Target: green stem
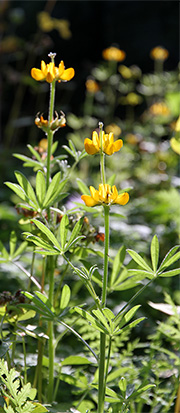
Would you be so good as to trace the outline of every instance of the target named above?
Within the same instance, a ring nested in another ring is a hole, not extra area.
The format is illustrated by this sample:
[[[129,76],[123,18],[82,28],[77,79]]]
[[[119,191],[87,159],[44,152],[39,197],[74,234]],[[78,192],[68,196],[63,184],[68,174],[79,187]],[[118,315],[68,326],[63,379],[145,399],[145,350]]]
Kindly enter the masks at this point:
[[[50,321],[48,326],[49,336],[48,344],[49,366],[49,373],[48,394],[48,403],[52,403],[53,399],[54,381],[54,358],[55,354],[54,339],[54,330],[53,321]],[[54,257],[49,256],[47,262],[47,267],[49,278],[49,301],[53,306],[54,298]]]
[[[107,287],[108,275],[108,261],[109,243],[109,211],[110,207],[108,205],[104,205],[104,215],[105,231],[105,235],[104,254],[104,272],[103,279],[102,298],[102,306],[103,308],[106,304]]]
[[[105,363],[106,355],[105,357],[106,343],[106,336],[104,333],[100,333],[100,350],[99,371],[98,396],[98,413],[103,413],[104,411],[104,407],[105,391],[107,376],[107,368],[105,374]],[[102,308],[106,306],[107,287],[108,275],[108,263],[109,241],[109,206],[104,205],[104,212],[105,234],[104,255],[104,273],[103,277],[102,298]],[[109,357],[110,359],[110,355],[109,353]]]
[[[106,340],[106,336],[104,333],[100,333],[100,353],[99,368],[99,372],[98,391],[98,413],[104,413],[104,407],[105,389],[105,385],[104,387],[105,381],[105,356]]]
[[[50,85],[50,96],[49,113],[49,117],[48,119],[49,127],[47,135],[48,142],[47,159],[47,163],[46,182],[46,189],[48,189],[50,180],[51,158],[51,152],[53,141],[53,132],[50,128],[50,125],[53,119],[54,109],[55,91],[55,81],[53,81]]]
[[[26,357],[26,352],[25,339],[23,335],[22,340],[23,349],[24,357],[24,384],[28,383],[27,382],[27,372]]]

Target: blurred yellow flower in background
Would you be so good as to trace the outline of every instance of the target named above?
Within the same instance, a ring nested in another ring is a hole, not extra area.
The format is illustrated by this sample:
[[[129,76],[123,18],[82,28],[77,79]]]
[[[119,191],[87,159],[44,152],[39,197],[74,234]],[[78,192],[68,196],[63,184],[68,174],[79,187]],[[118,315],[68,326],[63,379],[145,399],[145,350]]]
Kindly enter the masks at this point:
[[[110,134],[105,134],[103,130],[102,133],[102,151],[108,155],[112,155],[115,152],[119,151],[123,145],[123,141],[121,139],[117,140],[114,143],[114,136],[112,132],[108,133]],[[93,131],[92,136],[92,141],[88,138],[85,139],[84,142],[85,149],[88,154],[93,155],[97,153],[101,150],[101,142],[100,135],[97,131]]]
[[[61,37],[65,39],[69,39],[72,35],[70,30],[69,28],[70,24],[68,20],[62,19],[56,19],[51,17],[50,14],[44,11],[38,14],[38,23],[41,30],[45,32],[49,32],[55,29],[58,30],[59,33]]]
[[[75,73],[74,69],[72,68],[65,69],[64,63],[62,60],[57,68],[54,63],[55,62],[51,62],[47,64],[43,61],[41,61],[41,69],[33,68],[31,70],[31,75],[35,80],[40,81],[46,81],[51,84],[54,80],[58,80],[59,82],[64,81],[68,81],[72,79],[74,77]]]
[[[174,136],[170,139],[170,143],[171,147],[173,150],[175,152],[180,155],[180,115],[177,121],[176,121],[174,129],[175,131],[175,136]]]
[[[154,60],[161,60],[163,61],[167,59],[169,55],[169,54],[168,50],[160,46],[158,46],[154,48],[150,51],[150,57]]]
[[[170,110],[165,102],[157,102],[153,104],[152,104],[149,109],[150,114],[154,116],[167,116],[171,114]]]
[[[113,123],[108,125],[107,125],[105,129],[106,133],[108,133],[112,132],[115,136],[119,136],[120,135],[122,131],[121,129],[117,124]]]
[[[120,97],[119,102],[124,105],[128,105],[135,106],[141,103],[143,99],[142,98],[141,96],[133,92],[129,92],[127,96],[124,96]]]
[[[100,184],[99,186],[99,190],[97,190],[92,186],[90,186],[90,190],[91,196],[89,195],[82,195],[81,198],[85,203],[87,207],[88,206],[92,207],[96,205],[105,204],[109,205],[113,204],[126,205],[129,200],[129,194],[126,192],[122,193],[119,195],[116,187],[114,184],[112,187],[108,184]]]
[[[90,93],[97,93],[95,92],[99,91],[100,88],[97,82],[93,79],[89,79],[91,78],[87,79],[85,84],[86,88],[86,90]]]
[[[126,53],[124,51],[119,49],[115,47],[110,47],[103,50],[102,55],[105,60],[111,60],[119,62],[124,60],[126,56]]]

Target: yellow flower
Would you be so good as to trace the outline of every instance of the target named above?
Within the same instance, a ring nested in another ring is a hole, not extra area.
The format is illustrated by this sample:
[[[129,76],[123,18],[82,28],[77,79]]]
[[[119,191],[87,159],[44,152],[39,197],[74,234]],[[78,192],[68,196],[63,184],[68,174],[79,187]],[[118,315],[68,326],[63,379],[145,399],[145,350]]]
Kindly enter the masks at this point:
[[[170,145],[174,152],[175,152],[180,155],[180,115],[176,122],[174,128],[175,132],[175,136],[173,136],[170,140]]]
[[[110,47],[105,49],[104,49],[102,53],[103,58],[106,60],[120,61],[123,61],[125,59],[126,55],[126,53],[122,50],[119,49],[115,47]]]
[[[139,95],[133,92],[129,92],[127,96],[124,96],[120,97],[119,102],[124,105],[128,105],[135,106],[141,103],[142,101],[142,97]]]
[[[112,155],[115,152],[119,151],[123,145],[123,140],[119,139],[114,142],[114,136],[112,132],[108,133],[110,134],[105,134],[103,130],[102,132],[102,151],[108,155]],[[100,135],[95,131],[93,131],[92,136],[92,141],[88,138],[85,139],[84,142],[85,149],[88,154],[93,155],[99,152],[101,148]]]
[[[87,91],[90,93],[96,93],[100,89],[98,84],[95,80],[91,79],[87,79],[86,83],[85,83]]]
[[[157,102],[153,104],[152,104],[149,109],[149,110],[151,114],[151,115],[156,116],[168,116],[170,113],[170,111],[167,105],[165,104],[167,103],[161,102]]]
[[[63,81],[67,81],[71,80],[74,76],[75,72],[73,68],[71,68],[65,69],[63,60],[62,60],[57,68],[54,63],[55,62],[49,62],[51,63],[47,64],[43,61],[41,61],[41,69],[32,68],[31,71],[31,75],[35,80],[40,81],[46,81],[51,84],[54,80],[58,80],[59,82]]]
[[[154,48],[150,51],[150,57],[154,60],[161,60],[163,61],[167,59],[169,55],[169,53],[167,49],[160,47],[162,46],[158,46]]]
[[[105,129],[106,132],[109,133],[110,133],[110,130],[115,136],[119,136],[121,133],[122,132],[121,129],[117,124],[113,123],[108,125],[107,125]]]
[[[127,192],[121,193],[119,196],[117,189],[115,185],[111,187],[109,184],[100,184],[99,186],[99,190],[97,190],[92,186],[90,186],[90,190],[91,196],[89,195],[82,195],[81,198],[85,203],[87,207],[88,206],[92,207],[96,205],[104,204],[109,205],[113,204],[126,205],[129,200],[129,195]]]

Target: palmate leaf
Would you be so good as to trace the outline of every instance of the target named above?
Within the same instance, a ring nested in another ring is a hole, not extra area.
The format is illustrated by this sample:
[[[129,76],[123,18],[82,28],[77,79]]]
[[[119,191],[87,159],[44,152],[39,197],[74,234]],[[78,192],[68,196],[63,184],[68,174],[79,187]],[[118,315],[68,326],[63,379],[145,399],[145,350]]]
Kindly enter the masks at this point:
[[[106,328],[95,318],[88,312],[83,309],[79,307],[74,307],[73,310],[70,311],[74,312],[75,311],[88,321],[92,326],[93,327],[97,330],[106,334],[108,334],[108,332]]]
[[[52,203],[56,201],[61,192],[65,185],[67,181],[67,180],[60,182],[61,176],[61,172],[58,172],[53,178],[49,186],[44,200],[43,207],[44,208],[46,208],[52,205]]]
[[[153,273],[152,269],[150,267],[140,255],[136,252],[130,249],[127,250],[127,251],[131,257],[132,257],[134,261],[138,263],[140,267],[141,267],[145,270],[150,272]]]

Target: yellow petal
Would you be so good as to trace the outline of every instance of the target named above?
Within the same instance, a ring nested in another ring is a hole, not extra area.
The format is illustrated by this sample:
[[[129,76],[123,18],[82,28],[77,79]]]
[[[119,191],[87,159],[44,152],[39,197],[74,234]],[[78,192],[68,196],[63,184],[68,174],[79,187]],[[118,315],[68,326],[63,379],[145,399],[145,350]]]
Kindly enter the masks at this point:
[[[90,186],[90,190],[91,196],[97,203],[101,202],[99,200],[99,192],[92,186]]]
[[[129,194],[125,192],[126,193],[123,193],[119,195],[118,196],[115,201],[115,203],[120,204],[118,205],[123,205],[127,204],[127,203],[129,200]]]
[[[52,83],[55,78],[56,77],[52,74],[54,73],[48,72],[46,76],[46,80],[48,83]]]
[[[62,73],[63,75],[64,69],[64,63],[62,60],[59,65],[58,71],[59,73],[59,77],[61,77]]]
[[[85,149],[88,154],[92,155],[96,154],[99,150],[100,149],[96,150],[98,149],[94,146],[92,141],[88,138],[87,137],[84,141],[84,143]]]
[[[47,66],[45,62],[43,61],[41,61],[41,70],[44,75],[45,77],[47,73]]]
[[[114,144],[109,144],[106,149],[102,150],[108,155],[112,155],[114,152]]]
[[[68,81],[72,79],[74,77],[75,73],[74,69],[73,68],[69,68],[65,70],[64,71],[63,73],[60,77],[60,79],[63,80]]]
[[[81,199],[85,202],[86,206],[90,206],[91,207],[97,205],[97,203],[91,196],[87,195],[83,195],[82,194]]]
[[[31,74],[32,78],[33,78],[38,81],[41,81],[45,79],[45,77],[41,70],[40,69],[32,68],[31,70]]]
[[[112,192],[114,200],[115,199],[118,197],[118,193],[117,189],[115,185],[112,186]]]
[[[97,132],[95,131],[93,131],[92,136],[92,140],[93,144],[97,150],[97,152],[99,151],[100,147],[100,140]]]
[[[123,145],[123,143],[122,139],[119,139],[115,141],[114,144],[114,152],[116,152],[120,150]]]

